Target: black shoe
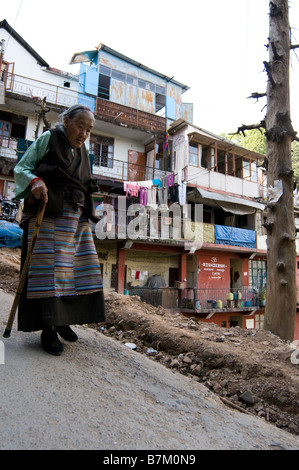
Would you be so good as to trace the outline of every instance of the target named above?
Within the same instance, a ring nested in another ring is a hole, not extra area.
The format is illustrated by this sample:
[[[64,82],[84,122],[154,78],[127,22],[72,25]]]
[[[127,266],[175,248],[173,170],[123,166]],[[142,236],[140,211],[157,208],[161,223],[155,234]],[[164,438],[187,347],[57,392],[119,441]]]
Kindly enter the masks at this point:
[[[49,353],[56,356],[60,355],[63,351],[64,350],[63,345],[58,338],[57,332],[56,331],[54,327],[48,327],[44,329],[43,330],[41,334],[41,343],[44,350]]]
[[[78,340],[78,337],[76,333],[68,326],[57,326],[56,329],[57,333],[65,340],[70,342],[74,342]]]

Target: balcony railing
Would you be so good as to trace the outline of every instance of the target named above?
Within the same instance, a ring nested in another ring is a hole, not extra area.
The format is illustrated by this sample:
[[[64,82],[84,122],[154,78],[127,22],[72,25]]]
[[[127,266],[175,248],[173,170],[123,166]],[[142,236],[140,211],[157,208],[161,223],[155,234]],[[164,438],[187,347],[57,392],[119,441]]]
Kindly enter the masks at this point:
[[[149,113],[133,108],[98,98],[97,99],[96,114],[104,118],[115,121],[117,119],[118,124],[125,126],[131,126],[143,129],[147,131],[156,132],[160,132],[165,133],[166,127],[166,123],[165,118]]]
[[[255,249],[256,245],[256,231],[237,228],[229,226],[215,225],[208,223],[203,223],[186,221],[185,230],[186,238],[189,240],[193,240],[199,242],[243,247]]]
[[[139,295],[143,301],[154,306],[161,306],[165,308],[179,308],[179,297],[182,298],[181,310],[187,312],[202,313],[211,314],[217,311],[246,311],[251,312],[255,310],[263,309],[265,305],[265,301],[261,300],[259,290],[255,288],[247,286],[243,286],[238,289],[218,288],[199,289],[187,288],[182,291],[180,296],[178,288],[164,288],[128,287],[127,292],[131,295]]]
[[[221,310],[224,309],[255,309],[264,308],[265,304],[265,300],[262,300],[261,291],[257,288],[249,286],[241,286],[238,288],[231,289],[225,288],[184,288],[182,294],[182,308],[184,309],[202,312],[206,310],[216,311],[215,309]]]
[[[158,179],[163,177],[172,173],[171,171],[153,168],[148,166],[121,160],[115,159],[107,161],[107,165],[99,165],[94,162],[94,157],[95,156],[91,155],[92,165],[92,171],[95,176],[102,176],[106,178],[117,179],[124,181],[140,181]]]
[[[19,161],[32,143],[33,142],[22,138],[5,137],[1,137],[3,138],[0,138],[0,157],[7,157],[11,159],[16,159],[16,161]]]
[[[95,112],[99,119],[107,120],[111,122],[119,124],[123,126],[129,126],[151,132],[158,132],[165,133],[166,127],[166,122],[165,118],[143,111],[89,95],[84,94],[74,90],[11,73],[7,73],[5,77],[5,87],[6,91],[34,99],[42,99],[46,97],[47,103],[67,107],[71,106],[86,99],[95,104]]]
[[[43,99],[45,96],[48,103],[69,107],[77,103],[78,101],[78,92],[73,90],[58,86],[45,82],[22,76],[11,73],[7,73],[5,79],[5,85],[6,92],[9,92],[33,99]]]

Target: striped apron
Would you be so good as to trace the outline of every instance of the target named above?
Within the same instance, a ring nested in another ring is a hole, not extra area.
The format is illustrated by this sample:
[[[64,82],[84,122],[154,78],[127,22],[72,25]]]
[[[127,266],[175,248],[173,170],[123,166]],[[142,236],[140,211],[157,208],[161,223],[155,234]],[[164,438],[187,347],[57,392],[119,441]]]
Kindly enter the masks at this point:
[[[23,331],[30,331],[41,329],[45,325],[63,325],[93,323],[105,321],[105,311],[101,271],[92,233],[88,219],[79,211],[74,211],[69,204],[64,204],[63,216],[53,218],[44,216],[29,267],[26,296],[20,304],[19,311],[19,329]],[[36,218],[29,219],[27,249],[33,233]],[[26,311],[22,315],[22,309]]]

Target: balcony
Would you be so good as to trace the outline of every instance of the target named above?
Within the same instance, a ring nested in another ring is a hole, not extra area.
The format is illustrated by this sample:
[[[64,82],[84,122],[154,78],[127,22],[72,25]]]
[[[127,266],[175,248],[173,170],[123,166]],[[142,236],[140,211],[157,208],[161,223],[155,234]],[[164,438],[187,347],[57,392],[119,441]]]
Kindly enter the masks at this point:
[[[259,291],[259,289],[251,286],[244,286],[235,289],[223,288],[184,288],[182,294],[182,304],[181,308],[187,312],[214,314],[217,311],[250,311],[257,310],[265,307],[264,290]]]
[[[208,224],[210,223],[198,223],[190,221],[185,221],[185,237],[186,239],[209,244],[235,246],[252,249],[256,249],[256,232],[252,230],[243,229],[227,226]]]
[[[165,118],[119,104],[102,99],[97,98],[96,109],[96,116],[100,119],[115,123],[116,119],[119,125],[126,127],[132,127],[155,133],[165,133],[166,127],[166,122]]]
[[[139,200],[136,196],[136,202],[130,199],[130,206],[122,187],[119,187],[119,196],[114,196],[114,205],[99,203],[96,208],[96,214],[101,219],[100,230],[96,226],[95,232],[98,239],[105,239],[114,240],[119,238],[133,241],[154,244],[166,244],[176,246],[193,253],[202,248],[237,251],[251,253],[256,251],[256,231],[248,230],[191,221],[186,218],[186,206],[175,204],[167,206],[159,205],[155,208],[150,205],[139,204]],[[218,239],[217,232],[229,234],[234,233],[234,236],[227,236],[226,240]],[[135,226],[137,214],[140,222]]]
[[[151,167],[118,159],[108,160],[105,165],[101,164],[94,164],[94,155],[91,155],[92,167],[92,171],[94,176],[101,177],[108,179],[115,179],[123,181],[138,181],[151,180],[161,178],[172,173],[172,172]]]
[[[7,158],[11,160],[13,164],[17,163],[21,159],[25,152],[33,142],[22,138],[6,137],[2,137],[0,140],[0,157]]]
[[[120,126],[127,127],[154,133],[161,133],[165,134],[166,126],[166,122],[165,118],[116,103],[105,100],[89,95],[79,93],[78,91],[59,86],[11,73],[7,73],[5,79],[5,91],[14,95],[20,95],[27,99],[37,100],[41,100],[46,96],[47,103],[67,108],[85,99],[90,100],[93,104],[95,101],[95,112],[97,119],[109,122]]]
[[[207,319],[212,318],[213,314],[217,312],[241,312],[250,314],[265,307],[265,300],[261,300],[260,291],[256,288],[247,286],[243,286],[238,289],[220,288],[207,289],[187,288],[180,290],[176,288],[164,287],[159,287],[155,289],[143,287],[127,287],[129,295],[139,295],[143,301],[157,307],[160,305],[165,308],[175,309],[179,308],[183,313],[190,314],[201,314]],[[179,307],[179,298],[182,298],[181,304]]]
[[[78,101],[78,92],[67,88],[58,86],[30,78],[11,73],[7,73],[5,77],[5,92],[14,95],[19,95],[23,97],[27,100],[41,100],[46,96],[47,103],[55,105],[62,106],[67,108],[77,103]]]

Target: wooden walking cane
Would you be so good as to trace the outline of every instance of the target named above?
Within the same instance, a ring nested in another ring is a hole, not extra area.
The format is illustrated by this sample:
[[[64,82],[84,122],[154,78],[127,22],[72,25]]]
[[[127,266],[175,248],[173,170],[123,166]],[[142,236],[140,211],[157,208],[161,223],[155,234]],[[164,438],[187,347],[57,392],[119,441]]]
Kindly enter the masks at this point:
[[[36,219],[36,221],[31,241],[27,254],[20,277],[18,286],[17,290],[9,316],[6,327],[3,337],[7,338],[11,336],[10,335],[15,316],[16,311],[23,291],[29,267],[35,244],[40,230],[41,223],[43,219],[44,213],[46,207],[46,203],[42,200]]]

